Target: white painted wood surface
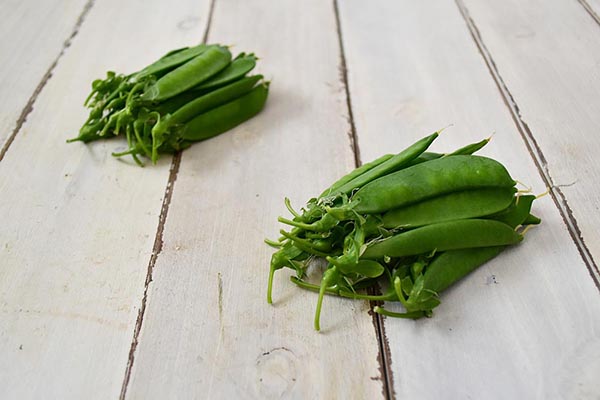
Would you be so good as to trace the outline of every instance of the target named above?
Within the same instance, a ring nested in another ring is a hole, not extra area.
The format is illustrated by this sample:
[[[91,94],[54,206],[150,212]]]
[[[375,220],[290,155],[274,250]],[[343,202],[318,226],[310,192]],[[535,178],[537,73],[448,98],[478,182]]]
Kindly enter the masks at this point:
[[[13,131],[27,103],[60,53],[76,26],[78,18],[84,10],[86,0],[69,0],[65,1],[53,0],[44,1],[26,0],[5,0],[0,3],[0,13],[2,20],[0,27],[0,52],[2,59],[0,66],[0,105],[0,151]]]
[[[169,172],[170,158],[144,170],[109,155],[121,142],[65,145],[64,140],[75,134],[87,114],[81,105],[92,80],[110,70],[132,72],[170,49],[201,41],[207,23],[212,0],[164,2],[96,0],[37,98],[34,91],[78,22],[85,2],[3,2],[0,51],[1,148],[29,98],[34,98],[33,108],[0,165],[0,398],[118,398],[129,364],[133,364],[125,398],[386,398],[381,366],[391,371],[391,398],[494,398],[595,399],[600,391],[600,296],[552,198],[540,199],[534,207],[545,223],[529,232],[524,243],[490,262],[444,294],[434,318],[418,321],[383,319],[390,350],[382,361],[375,327],[366,303],[326,297],[320,334],[311,329],[316,296],[290,284],[288,270],[276,275],[273,307],[264,301],[271,250],[261,239],[276,236],[287,195],[296,207],[354,166],[350,122],[354,122],[362,161],[396,150],[435,130],[453,123],[433,147],[446,151],[496,132],[484,153],[503,161],[515,177],[543,193],[545,186],[491,73],[470,32],[474,26],[544,155],[554,184],[578,183],[562,188],[592,256],[598,258],[598,170],[592,158],[597,147],[600,27],[579,1],[490,3],[463,0],[472,20],[468,25],[455,1],[339,1],[343,42],[349,75],[353,120],[348,112],[334,3],[326,2],[215,0],[208,41],[234,44],[233,51],[255,51],[261,58],[258,69],[274,82],[265,111],[256,118],[225,134],[184,151],[163,231],[164,245],[154,268],[134,359],[129,357]],[[597,0],[588,0],[591,9],[599,10]]]
[[[496,399],[519,398],[590,398],[600,392],[596,377],[600,374],[600,297],[551,199],[547,196],[534,204],[534,211],[543,218],[543,225],[529,232],[524,243],[488,263],[442,296],[442,303],[432,319],[413,321],[386,319],[386,331],[390,344],[394,385],[397,398],[477,398]],[[364,161],[368,161],[387,151],[398,150],[426,134],[452,123],[433,147],[446,152],[495,133],[492,142],[481,152],[503,161],[516,179],[531,185],[537,193],[544,192],[545,188],[493,80],[468,31],[454,2],[380,2],[367,5],[358,1],[343,1],[341,5],[342,34],[347,56],[350,90],[360,150]],[[598,185],[590,182],[589,190],[596,196]],[[571,130],[562,133],[569,138]]]
[[[275,276],[274,306],[266,303],[266,287],[271,248],[261,242],[266,237],[277,237],[282,225],[277,223],[277,216],[287,214],[282,200],[287,195],[298,207],[354,165],[354,159],[349,144],[346,99],[338,71],[340,57],[333,9],[330,4],[317,0],[306,4],[293,1],[217,2],[209,37],[210,41],[233,43],[238,51],[253,50],[260,58],[260,71],[273,79],[272,90],[265,110],[258,117],[231,131],[184,152],[164,233],[164,248],[158,259],[149,293],[148,305],[127,398],[241,398],[250,399],[363,398],[374,399],[382,397],[376,332],[366,303],[326,298],[322,317],[323,332],[314,332],[312,321],[317,296],[294,286],[288,279],[292,273],[284,269]]]
[[[34,105],[34,109],[0,164],[0,332],[0,397],[9,399],[48,398],[64,399],[99,398],[116,398],[120,392],[141,297],[171,160],[167,157],[157,166],[145,169],[113,159],[110,154],[120,142],[107,142],[86,146],[82,144],[65,144],[66,139],[75,135],[87,115],[81,104],[87,95],[92,80],[105,74],[107,69],[129,72],[145,65],[169,49],[201,40],[209,3],[182,2],[176,10],[162,1],[138,1],[134,2],[102,1],[95,5]]]
[[[572,211],[588,249],[596,260],[600,260],[600,215],[598,208],[600,193],[597,189],[600,178],[600,170],[597,166],[597,155],[600,150],[600,136],[597,131],[600,124],[600,109],[597,99],[600,92],[600,26],[583,8],[579,2],[560,1],[510,1],[499,4],[486,4],[476,1],[464,1],[499,72],[520,110],[521,118],[533,132],[537,143],[546,158],[546,168],[554,184],[563,192]],[[600,277],[596,266],[595,275]]]

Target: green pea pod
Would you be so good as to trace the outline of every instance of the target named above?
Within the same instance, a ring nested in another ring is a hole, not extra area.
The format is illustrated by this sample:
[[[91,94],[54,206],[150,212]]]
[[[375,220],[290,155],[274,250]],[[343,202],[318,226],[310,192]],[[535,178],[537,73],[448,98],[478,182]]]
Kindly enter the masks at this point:
[[[488,144],[491,138],[487,138],[478,142],[469,144],[454,151],[450,153],[444,154],[444,157],[458,155],[471,155],[478,151],[486,145]]]
[[[411,161],[423,153],[433,142],[439,135],[439,131],[418,141],[401,152],[361,174],[336,189],[338,193],[348,194],[357,188],[361,188],[367,184],[377,179],[401,168],[405,166]]]
[[[472,248],[447,251],[437,255],[428,266],[424,278],[424,286],[429,289],[438,293],[444,290],[460,279],[467,275],[486,262],[490,260],[502,252],[507,246],[495,246],[491,247]]]
[[[163,73],[171,70],[187,62],[201,54],[213,46],[201,44],[193,47],[188,47],[174,50],[166,54],[158,60],[138,72],[133,75],[133,78],[138,81],[150,75],[154,75],[157,76]]]
[[[537,225],[541,223],[541,219],[538,217],[532,214],[529,214],[523,222],[522,225]]]
[[[152,162],[156,163],[158,156],[158,150],[165,140],[165,135],[171,128],[184,123],[205,112],[211,109],[235,99],[249,92],[262,77],[261,75],[245,78],[187,102],[171,114],[167,115],[158,122],[152,130]],[[170,100],[175,100],[184,97],[189,93],[198,93],[196,91],[183,93]]]
[[[189,121],[195,117],[209,110],[238,98],[249,92],[263,77],[260,75],[256,75],[239,80],[226,86],[213,91],[187,103],[172,114],[167,120],[169,124],[181,124]]]
[[[516,196],[510,205],[507,209],[500,212],[489,217],[491,219],[505,223],[508,225],[515,227],[524,222],[530,214],[531,207],[533,202],[536,198],[536,196],[530,195]]]
[[[487,188],[468,190],[446,194],[385,213],[382,220],[384,228],[412,228],[435,223],[454,220],[480,217],[496,213],[505,209],[510,205],[516,190],[514,187],[505,187],[501,188]]]
[[[392,257],[408,256],[455,249],[496,246],[514,244],[522,241],[522,236],[511,227],[501,222],[483,219],[468,219],[432,224],[407,231],[377,242],[370,244],[362,255],[362,259],[381,259],[387,256]]]
[[[463,190],[490,187],[513,187],[515,183],[502,164],[492,159],[478,156],[458,155],[434,160],[392,173],[369,183],[356,192],[350,201],[350,207],[362,214],[369,214],[380,213],[444,194]]]
[[[335,182],[318,197],[320,198],[325,197],[334,194],[337,190],[340,187],[366,172],[383,163],[394,156],[391,154],[387,154],[382,156],[375,160],[365,164],[355,169]]]
[[[240,56],[234,60],[223,70],[200,85],[195,88],[201,90],[213,89],[235,81],[243,77],[255,67],[257,59],[254,54]]]
[[[225,47],[215,46],[211,46],[210,48],[163,76],[146,90],[142,96],[142,100],[146,101],[157,102],[166,100],[194,87],[205,81],[225,68],[231,62],[231,53]]]
[[[479,150],[489,143],[490,137],[481,141],[474,143],[469,144],[454,151],[450,153],[442,154],[441,153],[425,152],[416,158],[407,165],[407,167],[419,164],[428,161],[444,157],[458,155],[471,155]]]
[[[424,287],[437,293],[441,292],[476,269],[502,252],[508,246],[494,246],[490,247],[470,248],[445,251],[435,257],[427,267],[424,275]],[[506,217],[502,220],[513,229],[519,225],[526,224],[531,215],[529,211],[535,196],[521,196],[518,203],[512,203],[507,212],[500,214]],[[532,220],[535,224],[540,222],[539,218],[535,217]]]
[[[207,139],[229,130],[258,114],[263,108],[268,95],[268,84],[260,85],[241,97],[235,100],[215,108],[207,112],[196,117],[184,125],[180,133],[182,138],[191,141],[198,141]]]
[[[189,90],[180,94],[155,105],[153,108],[162,115],[172,114],[185,105],[190,102],[200,97],[201,97],[208,93],[205,91],[193,90]]]

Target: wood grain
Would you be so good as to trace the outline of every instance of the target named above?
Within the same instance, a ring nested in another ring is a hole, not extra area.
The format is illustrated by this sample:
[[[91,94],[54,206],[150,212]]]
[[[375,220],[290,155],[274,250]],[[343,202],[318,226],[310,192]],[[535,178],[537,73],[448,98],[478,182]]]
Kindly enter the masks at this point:
[[[545,222],[528,233],[525,242],[485,265],[444,294],[433,319],[415,321],[386,319],[385,323],[391,351],[395,394],[397,398],[479,398],[494,399],[517,398],[589,398],[599,390],[595,378],[600,372],[600,303],[597,291],[553,201],[548,196],[535,203],[534,210]],[[386,152],[397,151],[423,135],[453,123],[433,146],[434,150],[447,151],[496,133],[482,153],[503,161],[515,178],[527,183],[538,193],[545,191],[543,181],[481,56],[455,4],[451,1],[423,2],[379,2],[368,6],[357,1],[340,2],[343,38],[348,64],[350,88],[359,146],[364,163]],[[573,105],[565,106],[563,113],[577,113]],[[529,87],[529,93],[540,90],[541,83]],[[517,20],[512,16],[501,20],[505,25]],[[544,55],[554,51],[546,47]],[[518,63],[513,58],[509,67]]]
[[[577,2],[510,2],[500,7],[465,0],[465,6],[479,33],[487,51],[492,54],[494,65],[518,109],[518,116],[526,129],[532,132],[529,142],[564,209],[563,213],[574,225],[572,230],[581,242],[582,253],[589,253],[589,268],[598,285],[600,278],[598,263],[600,259],[600,234],[597,227],[600,222],[597,205],[600,200],[598,185],[600,171],[595,160],[600,147],[600,139],[597,134],[600,117],[596,100],[600,85],[600,27]]]
[[[353,155],[349,143],[345,93],[338,72],[340,56],[333,10],[330,3],[317,0],[302,4],[293,1],[217,2],[209,40],[233,44],[236,51],[255,51],[260,58],[259,65],[262,72],[273,81],[266,109],[254,119],[225,134],[194,147],[184,153],[164,234],[164,249],[157,262],[128,394],[129,398],[238,398],[254,399],[297,398],[382,398],[376,334],[366,302],[354,302],[331,298],[325,299],[321,333],[315,332],[311,323],[317,296],[294,287],[288,280],[290,271],[280,271],[275,279],[274,306],[265,301],[269,261],[273,249],[262,243],[263,237],[278,237],[277,216],[286,213],[282,198],[289,195],[293,204],[299,206],[353,166]]]
[[[130,162],[115,160],[109,153],[124,144],[118,140],[89,145],[64,143],[66,138],[75,136],[86,115],[82,105],[93,79],[103,76],[108,68],[128,73],[142,67],[170,49],[200,42],[209,2],[181,2],[176,9],[161,1],[136,1],[130,2],[104,1],[96,4],[36,101],[34,108],[0,165],[0,216],[0,264],[0,384],[3,398],[102,398],[117,398],[120,391],[145,278],[169,170],[170,157],[163,159],[158,166],[142,169]]]
[[[0,3],[0,13],[3,19],[0,29],[0,54],[2,58],[0,65],[0,102],[2,106],[0,113],[0,160],[2,156],[2,149],[13,133],[22,122],[30,108],[29,102],[36,94],[36,88],[44,83],[70,39],[78,27],[79,20],[85,13],[86,0],[49,1],[37,2],[32,0],[24,1],[7,0]]]

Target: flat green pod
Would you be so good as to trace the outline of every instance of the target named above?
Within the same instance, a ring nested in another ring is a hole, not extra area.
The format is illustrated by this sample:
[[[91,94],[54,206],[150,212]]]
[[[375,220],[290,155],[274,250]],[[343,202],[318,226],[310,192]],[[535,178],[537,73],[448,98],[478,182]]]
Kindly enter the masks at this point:
[[[502,188],[487,188],[468,190],[446,194],[411,205],[386,212],[383,216],[382,220],[384,228],[413,228],[430,224],[454,220],[481,217],[499,212],[510,206],[516,189],[512,186]]]
[[[401,233],[372,244],[368,245],[361,258],[368,259],[382,259],[386,257],[402,257],[456,249],[485,247],[515,244],[521,241],[523,237],[511,227],[501,222],[483,219],[465,219],[428,225]]]

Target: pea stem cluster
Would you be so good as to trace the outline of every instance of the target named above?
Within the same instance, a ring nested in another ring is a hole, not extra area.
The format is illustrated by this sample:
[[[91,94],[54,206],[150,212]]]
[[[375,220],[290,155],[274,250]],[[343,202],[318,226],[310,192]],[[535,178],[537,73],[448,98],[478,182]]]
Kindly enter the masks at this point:
[[[130,155],[138,165],[143,166],[140,157],[145,157],[156,163],[161,153],[172,153],[189,147],[192,143],[210,138],[226,131],[253,117],[263,109],[268,95],[268,82],[264,82],[262,75],[246,76],[255,67],[257,59],[254,54],[241,53],[234,60],[228,48],[220,45],[201,45],[173,50],[138,72],[128,75],[118,74],[109,70],[105,79],[94,80],[92,90],[84,104],[90,110],[88,118],[79,131],[79,135],[67,142],[81,141],[85,143],[122,135],[126,137],[128,147],[125,151],[113,153],[115,157]]]
[[[277,219],[292,229],[280,231],[281,237],[277,240],[265,240],[267,244],[277,249],[271,259],[267,296],[267,302],[272,303],[273,274],[279,269],[290,268],[297,272],[290,280],[299,287],[318,293],[314,322],[315,329],[320,331],[320,314],[325,294],[357,299],[400,303],[405,311],[396,313],[378,305],[374,311],[385,316],[414,319],[432,316],[432,310],[439,305],[441,292],[510,246],[521,242],[525,229],[542,221],[530,212],[535,196],[521,193],[505,167],[495,160],[473,154],[489,143],[489,138],[446,154],[426,152],[440,132],[436,132],[418,141],[396,155],[385,155],[352,171],[334,183],[317,197],[310,199],[300,211],[294,210],[288,198],[284,202],[293,217]],[[308,282],[307,269],[316,258],[325,259],[327,267],[320,276],[320,284]],[[380,287],[386,288],[382,294],[366,294],[379,291]]]

